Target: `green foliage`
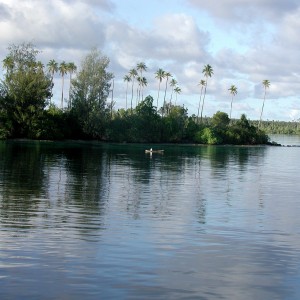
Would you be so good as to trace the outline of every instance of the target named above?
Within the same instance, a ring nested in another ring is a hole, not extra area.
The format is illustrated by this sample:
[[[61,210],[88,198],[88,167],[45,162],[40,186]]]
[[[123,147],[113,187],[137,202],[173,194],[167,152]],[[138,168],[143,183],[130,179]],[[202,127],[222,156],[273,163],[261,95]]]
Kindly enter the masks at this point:
[[[191,142],[195,141],[194,140],[194,138],[197,132],[201,130],[201,125],[198,124],[193,117],[189,117],[187,121],[186,122],[185,133],[184,137],[184,141]]]
[[[72,104],[71,112],[75,119],[77,119],[84,133],[92,138],[102,138],[105,131],[105,127],[108,117],[108,112],[106,109],[106,103],[110,87],[110,82],[113,77],[112,73],[106,72],[109,64],[109,59],[101,54],[100,50],[94,49],[85,57],[82,63],[81,68],[77,76],[72,82],[72,89],[70,95],[70,100]]]
[[[44,66],[36,58],[39,52],[30,44],[22,44],[18,46],[13,45],[8,48],[9,52],[3,63],[5,71],[4,78],[0,83],[0,139],[10,138],[57,139],[79,138],[84,139],[98,139],[122,142],[169,142],[173,143],[192,142],[207,144],[264,144],[268,142],[268,137],[261,129],[266,126],[267,130],[276,128],[277,131],[286,125],[262,122],[255,126],[243,114],[240,120],[230,120],[227,114],[219,111],[211,118],[202,118],[202,114],[208,78],[212,76],[213,71],[210,65],[205,66],[203,73],[207,80],[203,82],[204,93],[202,101],[201,122],[198,123],[200,103],[198,109],[198,116],[188,117],[188,112],[185,107],[172,104],[172,93],[170,101],[166,102],[166,94],[169,74],[161,69],[156,73],[159,83],[157,102],[159,98],[160,84],[165,76],[166,82],[163,107],[157,113],[157,108],[153,104],[153,99],[150,95],[143,100],[133,109],[132,104],[135,79],[138,86],[138,102],[144,84],[142,80],[142,71],[146,69],[143,63],[139,63],[140,77],[136,78],[138,74],[136,69],[132,69],[126,78],[126,82],[132,81],[130,109],[114,111],[113,92],[111,103],[106,103],[110,91],[113,74],[107,71],[110,60],[95,48],[84,58],[76,77],[72,81],[72,74],[77,69],[73,63],[59,65],[53,60],[49,62],[47,72],[44,72]],[[52,95],[53,81],[53,74],[59,70],[62,76],[62,88],[65,72],[69,72],[71,84],[69,105],[68,109],[63,109],[63,92],[61,99],[61,110],[52,104],[47,107]],[[293,123],[289,128],[287,133],[295,132],[300,130],[298,123]],[[180,93],[180,89],[176,91],[176,80],[171,80],[172,92]],[[126,90],[126,104],[127,102],[127,88]]]
[[[197,132],[195,136],[195,142],[203,144],[207,144],[212,145],[220,144],[222,143],[222,139],[218,134],[213,128],[212,128],[207,127],[202,130]]]
[[[217,114],[216,112],[212,118],[211,123],[213,127],[221,129],[226,129],[228,126],[230,122],[230,120],[227,113],[222,112],[218,111]]]
[[[264,144],[268,142],[268,137],[264,132],[260,130],[256,127],[250,124],[250,122],[249,122],[244,114],[242,114],[241,118],[227,130],[227,142],[231,144]]]
[[[13,45],[9,47],[9,53],[4,60],[4,65],[6,72],[4,79],[1,85],[1,96],[0,101],[1,119],[0,123],[5,123],[5,132],[10,137],[21,137],[38,138],[40,134],[39,126],[40,122],[43,117],[44,109],[51,95],[51,79],[44,73],[43,66],[40,62],[35,59],[38,52],[31,44],[22,44],[18,46]]]
[[[272,120],[274,121],[261,121],[260,128],[260,129],[264,131],[268,134],[300,134],[300,122],[294,121],[290,122],[280,121],[276,121]],[[250,123],[255,126],[257,127],[259,123],[259,121],[251,121]]]
[[[130,142],[160,142],[160,135],[161,121],[159,116],[156,111],[156,107],[153,104],[153,99],[150,95],[142,101],[138,105],[135,110],[131,112],[131,109],[127,111],[122,110],[115,114],[113,119],[110,123],[109,128],[107,131],[107,139],[121,142],[123,141]]]
[[[174,106],[172,105],[166,109],[163,110],[169,113],[162,119],[163,124],[162,131],[162,137],[163,141],[168,142],[178,142],[182,141],[185,135],[185,132],[186,126],[188,122],[187,109],[183,107],[179,106]],[[165,106],[168,107],[167,103]]]

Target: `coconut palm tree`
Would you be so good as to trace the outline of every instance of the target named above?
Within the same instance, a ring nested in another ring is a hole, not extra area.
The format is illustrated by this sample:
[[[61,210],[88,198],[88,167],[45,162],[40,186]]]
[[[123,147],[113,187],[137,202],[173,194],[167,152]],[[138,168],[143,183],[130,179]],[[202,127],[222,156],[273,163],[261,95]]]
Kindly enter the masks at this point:
[[[143,62],[141,62],[137,64],[136,69],[140,74],[140,80],[142,80],[143,76],[143,71],[146,71],[147,69],[147,67],[145,63]],[[142,86],[143,85],[139,84],[139,100],[140,102],[140,98]]]
[[[61,109],[63,109],[63,105],[64,93],[63,94],[64,90],[64,75],[67,74],[68,70],[67,64],[64,60],[63,62],[61,62],[58,68],[60,73],[62,77],[62,87],[61,104]]]
[[[69,72],[69,79],[70,83],[69,88],[69,102],[70,102],[70,95],[72,84],[72,77],[73,73],[75,73],[77,69],[77,67],[73,62],[69,62],[67,65],[67,72]],[[69,103],[70,107],[71,109],[72,103]]]
[[[260,128],[262,117],[263,111],[265,102],[266,94],[267,87],[268,89],[270,86],[270,81],[268,80],[263,80],[262,83],[264,87],[264,96],[262,108],[260,117],[259,126]]]
[[[199,121],[199,115],[201,103],[201,101],[203,90],[204,86],[205,88],[206,82],[205,80],[200,80],[199,84],[197,84],[201,86],[201,90],[200,95],[198,107],[197,120],[197,124]]]
[[[156,77],[159,81],[158,91],[157,104],[157,110],[158,108],[159,95],[160,91],[160,86],[163,78],[165,78],[165,71],[163,69],[160,68],[156,71],[155,75],[155,79]]]
[[[233,98],[237,93],[237,87],[235,85],[231,85],[231,87],[227,90],[229,90],[232,97],[231,96],[231,101],[230,116],[230,120],[231,118],[232,108]]]
[[[141,62],[137,64],[136,70],[140,72],[140,77],[142,77],[143,70],[144,71],[148,70],[147,69],[147,67],[145,63],[143,62]]]
[[[175,106],[176,106],[177,100],[177,95],[181,93],[181,90],[178,86],[174,88],[174,91],[176,94]]]
[[[53,84],[54,72],[55,74],[58,70],[58,63],[53,59],[49,61],[47,65],[48,69],[48,71],[51,75],[51,96],[52,94],[53,88]],[[51,97],[50,99],[50,105],[51,103]]]
[[[202,71],[202,72],[204,75],[206,79],[205,82],[204,96],[203,97],[201,113],[201,121],[202,123],[202,119],[204,104],[206,93],[207,87],[208,77],[211,77],[213,75],[213,71],[212,67],[208,64],[206,65],[205,65]]]
[[[166,83],[165,87],[165,91],[164,98],[163,107],[165,106],[166,102],[166,95],[167,91],[168,81],[169,77],[170,77],[172,76],[170,72],[165,72]]]
[[[144,87],[146,87],[148,83],[146,78],[144,77],[143,76],[140,80],[141,91],[142,97],[142,101],[143,99],[143,91]]]
[[[131,80],[131,79],[130,75],[125,75],[123,78],[124,82],[126,82],[126,111],[127,109],[127,99],[128,89],[128,85]]]
[[[132,106],[133,96],[134,80],[138,74],[136,70],[137,69],[132,68],[134,69],[132,69],[129,71],[129,75],[131,79],[132,83],[132,90],[131,105],[131,112],[132,110]]]
[[[176,88],[177,83],[176,79],[172,78],[170,81],[170,85],[172,89],[171,93],[170,102],[169,104],[171,105],[172,98],[174,90],[175,86]]]
[[[141,89],[141,85],[142,77],[138,76],[137,79],[138,86],[137,89],[136,105],[137,106],[140,101]]]

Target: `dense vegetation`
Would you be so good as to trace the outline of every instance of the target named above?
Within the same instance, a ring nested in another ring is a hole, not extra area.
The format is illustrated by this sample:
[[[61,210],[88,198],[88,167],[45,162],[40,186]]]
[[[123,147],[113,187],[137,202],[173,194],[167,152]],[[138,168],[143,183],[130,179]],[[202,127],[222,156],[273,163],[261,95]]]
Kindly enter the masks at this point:
[[[37,58],[38,51],[30,44],[22,44],[17,46],[13,45],[8,48],[9,52],[3,63],[5,73],[0,85],[0,138],[63,139],[94,139],[121,142],[151,142],[156,143],[167,142],[178,143],[182,142],[210,144],[263,144],[268,142],[268,137],[260,128],[270,128],[265,126],[265,122],[253,124],[243,114],[239,120],[231,120],[225,112],[218,112],[211,118],[202,117],[205,96],[207,84],[207,80],[213,73],[211,67],[207,65],[204,73],[206,80],[201,82],[204,90],[201,112],[201,118],[199,118],[200,104],[197,116],[188,116],[187,107],[176,105],[177,96],[181,91],[174,79],[169,80],[172,87],[171,99],[166,102],[166,94],[168,79],[171,75],[161,70],[156,75],[159,80],[157,104],[159,96],[161,80],[166,76],[166,83],[163,106],[159,108],[151,96],[143,97],[143,88],[147,83],[141,72],[146,69],[144,63],[139,66],[140,75],[137,79],[138,83],[136,105],[133,105],[134,79],[138,74],[135,69],[123,80],[132,83],[130,104],[127,109],[127,91],[126,95],[126,109],[113,110],[114,100],[108,101],[108,97],[112,89],[113,74],[107,71],[110,60],[95,48],[84,58],[75,78],[71,78],[72,73],[76,71],[76,67],[73,63],[57,65],[54,60],[50,61],[47,70]],[[63,106],[65,100],[62,89],[61,109],[51,103],[53,84],[53,73],[59,70],[62,77],[62,87],[64,83],[64,76],[68,71],[70,75],[70,87],[67,107]],[[236,94],[234,85],[231,89],[232,96]],[[176,96],[175,102],[172,101],[173,91]],[[275,128],[274,121],[271,128]]]

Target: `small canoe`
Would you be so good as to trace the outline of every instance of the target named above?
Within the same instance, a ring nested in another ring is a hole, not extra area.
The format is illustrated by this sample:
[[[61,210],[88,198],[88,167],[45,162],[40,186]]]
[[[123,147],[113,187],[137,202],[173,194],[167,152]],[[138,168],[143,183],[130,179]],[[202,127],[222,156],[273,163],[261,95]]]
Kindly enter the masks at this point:
[[[145,150],[145,153],[162,153],[160,154],[164,153],[164,150],[155,150],[149,149],[151,150]]]

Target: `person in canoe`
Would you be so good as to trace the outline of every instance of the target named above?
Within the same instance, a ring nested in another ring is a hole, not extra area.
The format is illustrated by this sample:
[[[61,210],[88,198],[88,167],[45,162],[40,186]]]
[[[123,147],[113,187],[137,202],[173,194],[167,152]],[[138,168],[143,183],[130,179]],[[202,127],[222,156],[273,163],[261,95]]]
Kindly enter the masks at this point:
[[[153,150],[151,147],[148,151],[148,149],[145,150],[145,153],[152,153],[150,154],[155,153],[164,153],[164,150]]]

